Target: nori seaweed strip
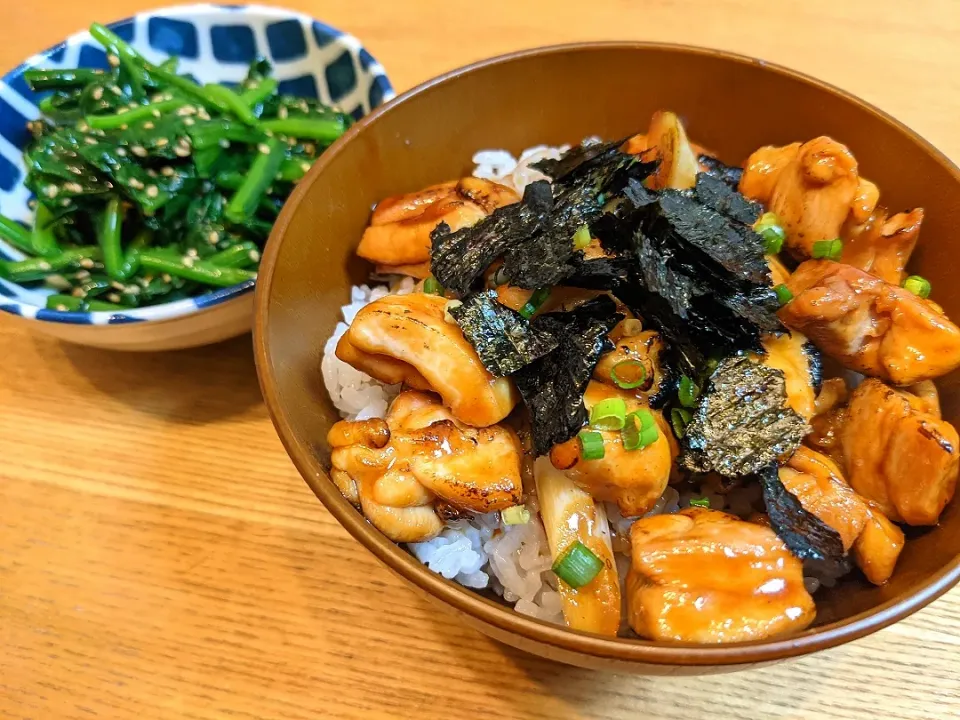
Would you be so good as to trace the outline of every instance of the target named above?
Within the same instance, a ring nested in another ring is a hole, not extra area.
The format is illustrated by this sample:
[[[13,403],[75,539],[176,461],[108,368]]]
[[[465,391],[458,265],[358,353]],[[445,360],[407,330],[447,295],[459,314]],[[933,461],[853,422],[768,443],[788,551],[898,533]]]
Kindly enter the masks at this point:
[[[585,258],[583,252],[575,252],[571,262],[571,272],[564,281],[565,286],[599,290],[612,290],[616,295],[616,289],[630,281],[632,261],[628,257],[622,256]]]
[[[845,553],[839,533],[802,507],[801,503],[781,482],[776,464],[770,464],[757,471],[756,475],[763,489],[763,495],[771,526],[795,556],[821,570],[826,570],[830,575],[838,576],[850,571],[850,562]]]
[[[758,220],[763,210],[762,206],[746,198],[732,187],[726,184],[721,180],[706,174],[701,173],[696,177],[695,194],[700,202],[732,220],[751,226]]]
[[[743,172],[741,168],[726,165],[718,159],[709,155],[701,154],[698,159],[702,172],[716,178],[736,190],[741,179]]]
[[[583,401],[583,394],[600,356],[613,348],[607,334],[623,317],[616,309],[616,304],[608,296],[601,296],[581,305],[570,312],[546,314],[536,317],[531,324],[535,330],[551,332],[559,341],[559,346],[553,351],[512,375],[531,416],[531,430],[534,450],[537,456],[547,454],[554,445],[567,441],[575,435],[587,421],[587,413]]]
[[[498,377],[509,375],[555,349],[559,344],[559,339],[549,332],[534,327],[518,313],[498,302],[496,291],[488,290],[466,296],[460,306],[450,308],[449,312],[455,319],[466,337],[476,350],[481,361],[490,373]]]
[[[568,184],[575,180],[578,172],[598,157],[608,154],[620,147],[624,140],[605,143],[580,144],[571,148],[558,159],[542,159],[530,167],[548,176],[556,183],[564,182]]]
[[[819,350],[809,339],[802,347],[802,351],[806,357],[808,362],[808,369],[810,381],[815,393],[819,394],[823,385],[823,358],[822,354]]]
[[[545,225],[552,213],[554,204],[552,192],[548,181],[537,181],[527,186],[521,202],[498,208],[491,215],[475,225],[452,233],[447,223],[440,223],[431,233],[431,272],[441,285],[465,296],[475,283],[496,259],[512,247],[527,240]]]
[[[749,475],[779,458],[793,453],[809,430],[806,420],[786,405],[787,397],[783,372],[752,361],[744,355],[726,357],[721,361],[711,377],[683,437],[679,463],[693,472],[716,472],[725,476]]]

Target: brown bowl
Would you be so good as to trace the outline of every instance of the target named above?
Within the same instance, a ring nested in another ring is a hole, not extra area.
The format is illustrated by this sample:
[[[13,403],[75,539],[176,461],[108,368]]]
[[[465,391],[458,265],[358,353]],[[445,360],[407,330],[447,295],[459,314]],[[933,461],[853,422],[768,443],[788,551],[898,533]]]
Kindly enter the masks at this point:
[[[375,529],[343,498],[328,477],[329,451],[324,439],[337,414],[324,389],[320,372],[321,355],[352,285],[363,281],[368,270],[353,254],[374,203],[385,197],[470,173],[472,152],[485,148],[505,148],[513,152],[538,144],[575,143],[590,134],[615,139],[643,130],[655,109],[673,109],[684,119],[690,136],[731,163],[741,163],[755,147],[829,135],[851,147],[864,174],[880,186],[884,205],[897,209],[923,206],[926,210],[923,235],[912,269],[932,281],[936,299],[953,318],[960,318],[960,287],[953,278],[960,220],[960,171],[926,141],[890,117],[849,94],[794,72],[733,54],[687,47],[636,43],[593,43],[536,49],[485,61],[437,78],[401,96],[360,122],[320,159],[286,205],[264,254],[257,290],[255,340],[257,365],[263,392],[280,437],[301,474],[326,507],[354,537],[401,577],[475,628],[505,643],[552,659],[588,667],[647,673],[701,673],[736,669],[813,652],[859,638],[903,618],[940,596],[960,579],[960,506],[949,506],[938,527],[912,534],[891,582],[878,588],[854,577],[817,594],[818,616],[812,628],[789,638],[718,646],[697,646],[599,637],[524,617],[503,604],[441,578]],[[940,382],[945,417],[955,424],[960,417],[960,386],[956,373]]]

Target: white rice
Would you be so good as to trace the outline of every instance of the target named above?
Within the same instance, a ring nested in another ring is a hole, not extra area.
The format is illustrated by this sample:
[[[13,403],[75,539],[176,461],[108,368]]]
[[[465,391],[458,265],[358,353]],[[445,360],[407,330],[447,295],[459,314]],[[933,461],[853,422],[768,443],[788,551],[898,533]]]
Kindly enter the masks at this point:
[[[525,504],[532,517],[528,523],[521,525],[503,525],[498,512],[448,522],[440,535],[426,542],[406,544],[414,556],[434,572],[472,589],[490,589],[514,605],[517,612],[552,622],[563,624],[561,602],[548,545],[534,497],[527,496]],[[334,352],[338,341],[363,306],[392,292],[402,294],[411,292],[415,286],[413,278],[404,278],[392,287],[363,285],[351,289],[351,303],[341,308],[343,317],[325,347],[321,366],[325,385],[338,411],[346,419],[365,419],[385,416],[389,404],[399,391],[400,386],[387,386],[336,358]],[[521,194],[528,184],[547,177],[529,166],[543,159],[558,159],[570,146],[553,147],[542,145],[524,150],[518,159],[505,150],[483,150],[474,155],[474,176],[492,180],[511,187]],[[760,499],[760,488],[756,484],[724,495],[718,492],[718,487],[707,482],[694,493],[691,488],[681,492],[669,485],[655,505],[645,516],[676,512],[690,505],[690,499],[707,497],[713,509],[724,509],[745,517],[753,510]],[[606,503],[618,565],[624,574],[628,565],[630,527],[639,518],[622,516],[614,503]],[[810,593],[821,584],[816,578],[805,578]],[[599,138],[588,138],[585,143],[598,142]]]

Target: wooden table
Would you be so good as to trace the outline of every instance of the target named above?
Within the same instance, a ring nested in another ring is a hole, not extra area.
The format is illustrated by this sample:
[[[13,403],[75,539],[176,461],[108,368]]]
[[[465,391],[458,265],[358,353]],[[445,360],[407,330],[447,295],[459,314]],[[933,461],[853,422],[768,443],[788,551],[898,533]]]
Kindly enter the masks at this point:
[[[305,718],[360,717],[675,718],[945,718],[960,715],[960,590],[896,626],[840,649],[759,671],[697,679],[622,677],[555,665],[496,644],[419,600],[346,534],[318,503],[286,457],[261,402],[248,337],[200,350],[156,355],[119,355],[66,345],[35,335],[0,317],[0,716],[7,718]],[[954,0],[778,0],[597,0],[593,2],[492,0],[482,3],[285,0],[362,38],[402,89],[466,62],[513,49],[574,40],[628,38],[697,43],[755,55],[814,74],[860,95],[896,115],[960,162],[960,5]],[[7,2],[0,3],[0,66],[7,67],[95,19],[112,20],[153,4],[147,0]]]

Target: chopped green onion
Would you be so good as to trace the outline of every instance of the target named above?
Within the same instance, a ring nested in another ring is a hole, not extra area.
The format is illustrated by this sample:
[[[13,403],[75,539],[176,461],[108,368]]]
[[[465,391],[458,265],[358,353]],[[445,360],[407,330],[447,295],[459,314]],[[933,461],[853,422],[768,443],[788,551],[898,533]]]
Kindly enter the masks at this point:
[[[692,419],[692,413],[684,408],[673,408],[671,412],[671,422],[675,435],[679,438],[683,437],[687,426]]]
[[[683,374],[679,384],[678,397],[682,405],[689,408],[694,406],[700,394],[700,388],[694,383],[692,379]]]
[[[793,294],[785,284],[775,286],[774,291],[781,306],[785,305],[793,299]]]
[[[626,405],[623,398],[618,397],[606,398],[592,407],[590,414],[590,422],[591,426],[599,430],[619,430],[623,428],[625,424],[626,410]]]
[[[581,588],[591,582],[600,572],[604,566],[603,561],[583,543],[577,540],[556,560],[552,567],[553,572],[565,583],[575,589]]]
[[[504,509],[501,513],[502,522],[506,525],[520,525],[528,523],[531,519],[531,515],[524,505],[519,505]]]
[[[630,451],[644,448],[654,443],[658,439],[659,435],[655,419],[649,410],[643,409],[631,413],[627,416],[625,425],[621,432],[621,438],[624,449]]]
[[[530,319],[549,297],[551,291],[550,288],[540,288],[534,292],[526,304],[519,310],[519,314],[526,319]]]
[[[629,359],[618,363],[611,368],[611,379],[619,388],[628,390],[637,388],[643,385],[646,381],[646,369],[642,362],[637,360]],[[637,368],[636,372],[630,373],[639,376],[636,380],[631,381],[624,378],[620,373],[629,368]]]
[[[778,254],[782,248],[786,235],[775,213],[767,212],[762,215],[754,226],[754,231],[760,235],[764,242],[764,247],[767,254]]]
[[[817,241],[813,244],[812,253],[813,258],[818,259],[839,260],[842,254],[843,248],[843,241],[837,237],[837,239]]]
[[[709,498],[703,497],[705,498],[693,498],[689,500],[689,505],[695,507],[710,508],[710,502]]]
[[[573,238],[574,250],[581,250],[587,247],[591,241],[591,236],[589,228],[587,225],[582,225],[577,230]]]
[[[907,278],[903,283],[903,287],[912,293],[922,298],[928,298],[932,288],[929,281],[921,276],[913,275]]]
[[[444,289],[440,283],[436,279],[432,274],[424,280],[423,291],[425,294],[442,295],[444,294]]]
[[[604,458],[604,450],[603,437],[599,432],[589,431],[581,431],[578,435],[581,451],[581,455],[584,460],[595,460]]]

